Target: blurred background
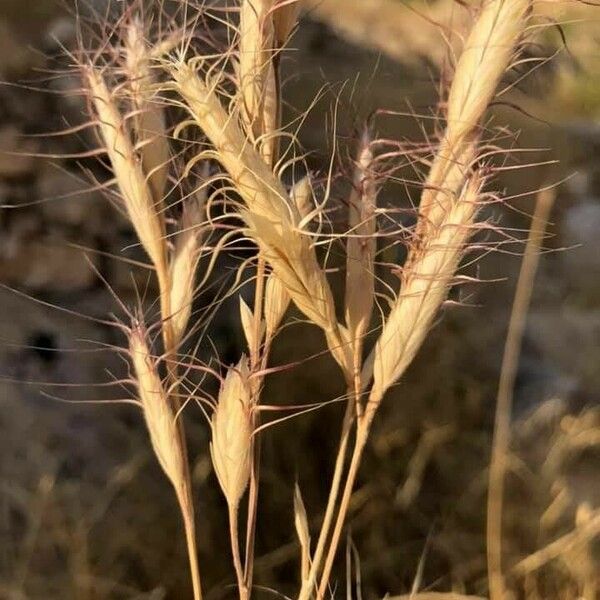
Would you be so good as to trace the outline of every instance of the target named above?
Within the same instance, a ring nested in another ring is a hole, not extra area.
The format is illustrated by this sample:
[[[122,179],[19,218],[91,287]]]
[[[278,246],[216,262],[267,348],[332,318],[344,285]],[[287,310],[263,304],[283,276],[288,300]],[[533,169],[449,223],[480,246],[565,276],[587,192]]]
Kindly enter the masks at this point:
[[[139,412],[126,406],[68,403],[109,399],[109,391],[94,384],[124,370],[121,359],[97,345],[123,345],[117,331],[100,323],[117,309],[99,273],[126,303],[136,301],[129,265],[108,258],[133,244],[133,232],[99,192],[89,190],[81,171],[92,163],[78,155],[94,142],[84,134],[54,137],[37,135],[83,123],[86,107],[64,51],[75,47],[74,14],[53,0],[0,0],[0,332],[0,599],[176,599],[188,597],[187,566],[176,504],[151,451]],[[521,163],[553,163],[503,173],[497,187],[510,197],[510,208],[486,214],[524,240],[537,188],[560,182],[527,326],[515,395],[513,442],[505,512],[505,564],[509,565],[569,533],[575,537],[538,571],[512,583],[529,599],[577,598],[600,571],[600,540],[575,534],[600,508],[600,31],[597,8],[588,4],[542,4],[549,25],[527,52],[539,66],[493,109],[494,124],[509,124],[515,149],[533,149]],[[484,282],[461,289],[462,305],[446,310],[415,363],[388,401],[378,421],[351,507],[349,530],[358,550],[365,598],[408,592],[421,568],[421,588],[486,594],[485,521],[486,482],[498,378],[507,323],[523,247],[519,242],[482,258],[474,271]],[[435,21],[459,29],[467,14],[450,0],[402,2],[398,0],[310,0],[285,65],[285,96],[292,112],[306,107],[325,88],[299,135],[303,146],[314,151],[310,166],[322,167],[330,148],[331,105],[341,98],[340,134],[351,138],[357,125],[376,108],[423,115],[436,108],[447,48]],[[295,593],[299,552],[291,525],[293,485],[298,481],[315,525],[326,498],[340,407],[328,407],[265,434],[257,562],[258,597]],[[200,553],[210,598],[234,597],[224,511],[208,456],[206,424],[191,408],[188,425],[198,505]],[[305,404],[342,394],[333,365],[323,359],[308,368],[271,376],[266,393],[271,402]],[[317,330],[297,324],[277,340],[274,365],[318,351],[323,343]],[[224,360],[234,361],[243,349],[235,307],[227,305],[216,318],[212,334]],[[424,139],[416,117],[391,116],[378,123],[381,135]],[[38,158],[39,153],[63,158]]]

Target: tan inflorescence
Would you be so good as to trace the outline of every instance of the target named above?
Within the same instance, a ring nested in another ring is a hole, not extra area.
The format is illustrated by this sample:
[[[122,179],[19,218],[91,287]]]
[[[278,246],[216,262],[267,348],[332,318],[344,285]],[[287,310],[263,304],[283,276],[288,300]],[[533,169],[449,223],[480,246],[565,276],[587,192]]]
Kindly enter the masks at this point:
[[[89,88],[100,131],[103,139],[123,202],[130,220],[143,247],[157,269],[164,271],[167,259],[164,241],[165,231],[164,218],[161,211],[157,210],[152,192],[137,154],[133,146],[128,125],[120,114],[114,95],[109,91],[102,73],[95,67],[90,66],[85,69],[86,82]]]
[[[140,322],[134,324],[129,332],[129,350],[133,367],[133,373],[137,387],[139,400],[143,411],[153,448],[161,466],[178,493],[182,494],[187,484],[185,451],[182,445],[175,418],[168,396],[158,371],[156,359],[152,355],[149,349],[146,330]]]
[[[229,369],[221,388],[211,423],[212,441],[210,446],[212,461],[221,488],[230,507],[237,509],[249,481],[251,469],[252,427],[251,406],[251,392],[248,380],[249,375],[248,360],[243,356],[238,365]]]
[[[184,201],[183,213],[180,222],[180,229],[175,238],[170,267],[170,281],[171,285],[170,294],[171,321],[175,340],[179,341],[183,336],[190,320],[194,298],[196,271],[201,255],[206,194],[204,188],[196,191]]]
[[[472,233],[475,218],[480,201],[482,180],[476,173],[466,183],[436,231],[429,236],[422,246],[416,247],[409,259],[410,267],[403,272],[401,291],[387,319],[375,348],[373,372],[374,381],[370,396],[374,399],[381,399],[387,390],[402,374],[412,361],[430,329],[437,313],[446,296],[464,253],[467,242]]]
[[[484,114],[497,91],[498,84],[510,65],[524,37],[531,8],[531,0],[488,0],[484,5],[482,11],[465,43],[455,70],[448,97],[446,130],[426,181],[419,211],[423,217],[418,229],[420,235],[429,227],[435,229],[440,223],[454,196],[458,192],[477,155],[478,128]]]
[[[309,236],[299,229],[300,216],[283,185],[243,133],[237,122],[235,115],[228,114],[218,97],[214,85],[209,85],[186,63],[178,63],[173,70],[175,83],[196,122],[212,143],[217,157],[228,173],[246,206],[240,213],[246,224],[248,234],[254,239],[262,255],[271,266],[297,307],[314,323],[324,330],[331,350],[340,364],[348,364],[347,359],[344,355],[346,342],[345,335],[336,318],[332,293],[323,269],[319,265],[314,247]]]

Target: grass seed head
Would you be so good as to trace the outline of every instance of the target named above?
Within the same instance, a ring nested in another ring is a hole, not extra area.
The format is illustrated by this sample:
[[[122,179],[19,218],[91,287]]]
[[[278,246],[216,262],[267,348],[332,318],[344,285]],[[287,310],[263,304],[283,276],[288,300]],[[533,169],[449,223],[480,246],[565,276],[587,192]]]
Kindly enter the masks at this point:
[[[176,237],[170,268],[171,268],[170,306],[172,313],[171,321],[175,340],[180,341],[184,334],[190,319],[195,289],[195,279],[197,267],[200,258],[205,219],[205,206],[206,194],[204,190],[199,190],[187,199],[184,204],[180,230]]]
[[[367,330],[372,314],[375,293],[374,260],[376,249],[376,220],[375,213],[378,188],[372,172],[373,155],[371,150],[369,133],[365,131],[359,145],[358,157],[355,167],[353,185],[349,200],[349,234],[347,240],[347,250],[345,312],[346,324],[351,338],[356,345]]]
[[[250,374],[246,357],[242,357],[237,366],[229,369],[221,388],[211,424],[212,440],[210,448],[213,465],[222,490],[230,507],[237,508],[247,486],[250,477],[251,463],[252,436],[251,393],[248,378]]]
[[[143,172],[140,160],[132,145],[130,134],[127,124],[120,114],[114,95],[110,93],[102,73],[91,65],[86,70],[85,75],[105,149],[108,155],[124,205],[130,220],[143,247],[157,269],[163,271],[166,263],[164,239],[164,222],[161,215],[161,211],[157,210],[149,184]]]
[[[373,372],[374,380],[370,398],[379,402],[385,393],[402,375],[417,353],[431,327],[440,307],[445,300],[474,227],[474,221],[480,201],[482,181],[478,174],[474,174],[466,183],[437,230],[429,235],[424,245],[416,245],[410,253],[402,277],[401,290],[385,323],[375,348]]]
[[[139,400],[141,404],[154,451],[162,468],[178,492],[183,492],[186,482],[185,452],[181,445],[181,439],[170,403],[158,372],[156,361],[150,352],[148,344],[146,331],[142,324],[135,322],[129,332],[129,349],[133,370],[133,374],[137,385]]]
[[[126,53],[126,65],[133,108],[135,112],[133,123],[136,145],[141,157],[143,170],[148,179],[157,208],[162,203],[167,183],[170,154],[164,111],[157,98],[157,88],[150,61],[150,49],[145,40],[143,24],[139,18],[133,18],[128,24],[125,41]]]
[[[283,185],[260,155],[246,139],[234,116],[227,113],[217,95],[214,85],[210,86],[199,77],[189,65],[179,63],[174,66],[173,73],[175,83],[196,122],[213,145],[218,159],[227,171],[236,189],[247,207],[240,211],[248,233],[256,243],[265,260],[269,263],[296,305],[310,320],[324,330],[332,353],[341,365],[350,364],[344,355],[346,343],[336,317],[332,293],[324,272],[319,265],[314,247],[309,236],[298,229],[300,215],[291,201]]]
[[[270,131],[269,126],[276,124],[277,104],[272,96],[276,94],[274,82],[275,76],[272,61],[274,46],[274,34],[272,9],[274,0],[242,0],[240,8],[239,63],[239,85],[244,121],[248,131],[255,140]]]
[[[477,128],[495,94],[502,77],[511,65],[523,41],[531,8],[531,0],[487,0],[466,41],[456,67],[448,98],[446,130],[427,179],[420,207],[421,214],[428,217],[428,221],[423,221],[418,233],[422,233],[428,227],[436,228],[440,223],[454,196],[461,188],[477,155]]]

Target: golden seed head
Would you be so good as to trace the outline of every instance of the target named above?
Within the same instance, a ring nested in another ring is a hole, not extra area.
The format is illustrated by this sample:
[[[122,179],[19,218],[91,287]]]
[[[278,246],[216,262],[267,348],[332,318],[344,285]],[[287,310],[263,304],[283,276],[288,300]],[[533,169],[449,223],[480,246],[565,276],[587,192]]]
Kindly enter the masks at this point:
[[[352,362],[345,355],[346,341],[342,339],[341,331],[336,316],[332,293],[323,269],[319,265],[311,239],[298,228],[299,214],[295,211],[283,185],[257,151],[248,143],[234,117],[228,114],[219,99],[213,86],[208,86],[187,64],[181,63],[174,66],[173,73],[175,83],[196,122],[214,146],[217,158],[225,168],[247,208],[241,211],[249,235],[254,239],[262,255],[282,282],[291,298],[302,312],[314,323],[324,330],[331,350],[340,365],[348,365]]]
[[[239,65],[239,87],[241,98],[241,111],[247,131],[254,140],[265,134],[270,132],[270,128],[276,125],[276,99],[272,96],[276,93],[275,76],[271,59],[273,54],[274,40],[273,19],[272,10],[273,0],[242,0],[240,8]]]
[[[531,0],[487,0],[466,41],[458,62],[448,96],[447,128],[427,179],[420,207],[421,214],[428,217],[428,221],[423,221],[417,233],[421,235],[426,227],[437,228],[453,199],[461,188],[477,155],[477,129],[495,93],[502,77],[511,64],[523,40],[531,7]]]
[[[290,304],[290,297],[284,285],[275,273],[271,272],[268,277],[265,288],[264,316],[266,331],[266,335],[268,339],[273,338]]]
[[[164,111],[157,97],[157,88],[150,61],[151,50],[146,43],[143,24],[139,18],[133,18],[128,24],[125,41],[126,55],[126,64],[132,103],[134,111],[133,126],[135,137],[135,145],[141,156],[144,173],[148,179],[157,208],[162,205],[167,182],[170,153]]]
[[[429,236],[424,245],[418,245],[410,252],[402,278],[401,290],[384,325],[373,354],[373,374],[374,380],[371,397],[379,401],[386,392],[402,375],[417,353],[432,325],[435,317],[446,297],[472,232],[482,187],[482,178],[475,173],[464,186],[459,196],[437,230]]]
[[[459,139],[476,127],[496,92],[497,87],[502,77],[510,65],[523,38],[531,7],[531,0],[487,0],[477,20],[473,25],[457,64],[448,99],[447,121],[448,121],[448,137]]]
[[[170,267],[171,267],[170,307],[172,314],[171,319],[173,332],[176,342],[181,340],[189,323],[194,297],[196,273],[202,241],[205,218],[204,213],[206,194],[203,189],[196,192],[186,200],[183,210],[183,214],[180,222],[181,226],[176,238]]]
[[[373,154],[370,145],[370,136],[366,130],[360,142],[354,175],[353,187],[349,200],[349,227],[347,243],[345,310],[346,326],[355,345],[360,344],[360,340],[367,330],[372,314],[375,292],[374,261],[376,249],[376,218],[375,214],[378,189],[372,171]]]
[[[220,391],[217,405],[212,418],[212,440],[210,448],[213,465],[221,487],[229,506],[237,508],[249,481],[251,466],[252,436],[251,394],[248,380],[249,372],[247,358],[243,356],[237,366],[229,369]]]
[[[110,93],[103,76],[98,70],[91,66],[86,71],[86,80],[97,117],[98,126],[104,142],[104,148],[109,157],[119,190],[130,220],[143,247],[157,269],[163,271],[166,261],[164,238],[164,224],[160,212],[154,204],[152,193],[141,166],[140,161],[132,145],[129,130],[119,111],[114,96]]]
[[[186,484],[185,453],[181,445],[181,441],[174,415],[161,379],[158,372],[156,362],[149,349],[146,330],[141,323],[136,321],[129,332],[129,348],[138,394],[154,451],[162,468],[176,489],[181,492]]]

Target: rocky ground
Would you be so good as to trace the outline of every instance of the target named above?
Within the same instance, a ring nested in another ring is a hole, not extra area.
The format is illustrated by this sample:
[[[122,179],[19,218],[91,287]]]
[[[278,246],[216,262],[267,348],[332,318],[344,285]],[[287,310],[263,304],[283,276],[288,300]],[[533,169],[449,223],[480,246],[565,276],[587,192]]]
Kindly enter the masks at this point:
[[[36,158],[36,154],[77,154],[92,140],[80,137],[36,137],[86,118],[76,79],[46,75],[61,63],[49,58],[72,39],[71,21],[50,9],[52,4],[33,0],[0,6],[0,75],[9,84],[0,88],[0,456],[0,599],[186,598],[187,576],[177,514],[167,486],[150,453],[139,414],[127,407],[69,404],[65,400],[91,401],[123,396],[122,392],[92,385],[123,369],[121,361],[104,347],[123,343],[116,331],[102,323],[115,308],[98,273],[127,301],[135,299],[129,267],[107,258],[132,244],[132,232],[99,191],[91,191],[79,167],[98,169],[87,160]],[[380,421],[352,509],[352,531],[361,553],[361,567],[370,597],[409,589],[420,558],[425,554],[425,584],[484,592],[483,520],[485,505],[485,477],[497,378],[510,300],[519,264],[518,255],[496,254],[479,263],[482,279],[508,278],[472,288],[468,301],[476,306],[448,310]],[[522,556],[571,529],[600,504],[598,473],[600,294],[600,135],[596,124],[543,124],[503,109],[528,146],[551,146],[562,161],[552,178],[578,172],[560,188],[548,252],[543,259],[527,330],[516,398],[515,461],[507,511],[507,544],[512,557]],[[298,477],[310,508],[323,505],[324,481],[334,408],[282,428],[265,439],[263,530],[259,540],[258,581],[291,592],[296,575],[296,549],[289,525],[292,485]],[[397,107],[405,95],[418,102],[431,101],[430,83],[419,68],[405,66],[338,39],[325,24],[307,23],[297,38],[298,51],[287,89],[294,106],[303,106],[325,81],[343,81],[358,69],[366,75],[348,112],[358,105]],[[228,580],[227,549],[218,524],[222,517],[207,454],[201,417],[190,417],[195,482],[198,488],[202,559],[209,565],[208,582],[219,596]],[[318,373],[273,377],[267,394],[299,404],[338,394],[324,363]],[[551,582],[584,577],[597,557],[591,545],[576,545],[560,564],[553,562]],[[321,343],[317,333],[307,328],[298,347],[296,334],[281,337],[273,360],[301,356]],[[301,137],[306,147],[325,149],[323,107],[310,116]],[[545,174],[535,169],[502,180],[511,194],[537,187]],[[218,332],[223,347],[237,352],[234,327],[225,313]],[[391,126],[391,134],[418,135],[418,126],[409,121]],[[502,215],[503,223],[522,228],[528,223],[515,211]],[[531,210],[531,199],[514,202],[519,212]],[[17,81],[51,93],[36,93]]]

